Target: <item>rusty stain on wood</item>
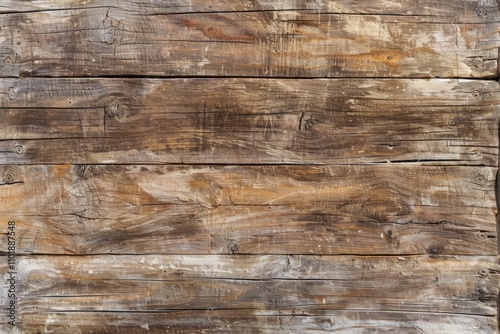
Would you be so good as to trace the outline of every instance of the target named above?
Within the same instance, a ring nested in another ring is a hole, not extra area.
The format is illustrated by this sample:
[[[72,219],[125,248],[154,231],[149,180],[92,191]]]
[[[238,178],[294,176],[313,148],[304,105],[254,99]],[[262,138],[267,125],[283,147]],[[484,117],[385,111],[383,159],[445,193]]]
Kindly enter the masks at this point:
[[[0,261],[0,332],[5,333],[373,333],[499,333],[499,293],[500,287],[498,203],[500,6],[495,0],[401,1],[265,0],[173,0],[169,1],[115,0],[2,0],[0,6],[0,250],[4,260]]]

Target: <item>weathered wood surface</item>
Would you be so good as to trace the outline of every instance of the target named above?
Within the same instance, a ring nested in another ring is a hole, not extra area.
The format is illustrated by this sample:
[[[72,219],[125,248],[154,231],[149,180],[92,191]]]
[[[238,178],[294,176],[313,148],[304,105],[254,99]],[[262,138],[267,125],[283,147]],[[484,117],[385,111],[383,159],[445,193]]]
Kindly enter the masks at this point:
[[[435,333],[439,327],[447,334],[456,329],[458,334],[481,329],[481,333],[494,333],[496,326],[496,302],[499,286],[500,268],[495,257],[467,257],[419,256],[415,257],[297,256],[208,256],[122,255],[94,257],[54,256],[21,257],[18,262],[19,277],[23,283],[20,287],[20,309],[24,316],[26,327],[34,332],[43,325],[60,332],[69,327],[73,333],[85,329],[87,333],[93,327],[90,319],[116,326],[124,322],[137,331],[147,325],[152,331],[183,332],[190,328],[212,332],[218,329],[227,332],[245,325],[249,333],[265,331],[293,330],[302,325],[309,331],[342,330],[347,333],[379,324],[379,330],[399,329],[403,333]],[[85,321],[68,322],[77,315],[84,316]],[[144,312],[140,320],[135,312]],[[381,311],[396,313],[382,315]],[[183,310],[192,312],[189,316]]]
[[[408,312],[346,311],[334,311],[320,312],[324,315],[307,315],[277,311],[272,315],[248,314],[246,310],[240,311],[197,310],[195,311],[175,311],[151,313],[117,312],[98,313],[78,312],[63,313],[59,312],[26,314],[23,327],[28,334],[44,333],[65,334],[81,331],[83,333],[108,333],[121,332],[131,334],[147,333],[204,334],[236,333],[249,334],[299,333],[310,334],[330,333],[351,334],[382,333],[409,334],[457,334],[498,334],[495,319],[468,315]]]
[[[388,15],[416,17],[423,16],[440,20],[445,20],[449,23],[459,22],[464,23],[494,23],[499,17],[499,10],[495,0],[450,0],[446,2],[429,0],[412,1],[408,0],[362,1],[304,0],[256,0],[225,0],[209,3],[203,0],[176,0],[147,2],[140,0],[59,0],[55,2],[51,0],[32,0],[19,2],[15,0],[3,0],[0,6],[0,13],[15,13],[78,9],[107,8],[124,10],[139,14],[151,13],[160,14],[212,13],[221,12],[243,12],[264,10],[268,11],[297,10],[315,10],[321,13],[380,15]]]
[[[341,164],[412,161],[442,164],[497,166],[500,89],[497,81],[471,80],[316,79],[176,79],[43,79],[26,78],[22,79],[5,79],[0,82],[0,120],[0,162],[4,164],[180,163],[213,164],[269,164],[278,163]]]
[[[0,169],[4,179],[0,195],[0,211],[3,218],[16,221],[19,252],[52,254],[147,253],[207,254],[214,253],[277,254],[497,254],[495,184],[496,168],[480,167],[430,167],[391,165],[369,166],[211,166],[64,166],[5,166]],[[6,249],[6,243],[2,243],[2,250]]]
[[[499,10],[496,1],[489,0],[473,1],[345,1],[341,4],[337,1],[220,1],[216,4],[203,1],[179,1],[147,4],[143,1],[29,1],[17,2],[8,0],[1,3],[4,13],[0,15],[0,57],[5,65],[0,67],[0,76],[117,76],[130,75],[179,76],[355,77],[494,77],[498,75],[498,48]]]
[[[0,261],[0,333],[18,334],[121,333],[358,333],[425,334],[498,333],[500,279],[497,214],[500,95],[499,83],[500,5],[496,0],[388,0],[380,1],[358,0],[180,0],[158,1],[128,0],[0,0],[0,253],[8,252],[7,221],[16,221],[16,262]],[[16,300],[17,327],[9,326],[6,305]],[[8,271],[16,270],[15,298],[8,296],[11,287]]]

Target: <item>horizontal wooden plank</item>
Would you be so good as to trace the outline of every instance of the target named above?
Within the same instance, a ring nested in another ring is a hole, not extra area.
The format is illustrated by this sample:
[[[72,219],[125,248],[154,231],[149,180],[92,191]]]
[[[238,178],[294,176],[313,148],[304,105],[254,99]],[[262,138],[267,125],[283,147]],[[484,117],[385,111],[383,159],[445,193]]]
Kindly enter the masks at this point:
[[[320,316],[297,314],[288,314],[282,311],[270,316],[263,316],[250,311],[213,311],[175,311],[164,313],[113,313],[85,312],[24,314],[22,327],[26,333],[49,332],[54,334],[81,333],[109,333],[119,330],[130,334],[149,333],[203,334],[240,333],[244,334],[255,333],[296,333],[313,334],[333,332],[343,334],[384,333],[425,334],[446,333],[477,334],[479,329],[484,334],[498,334],[495,318],[463,315],[428,313],[416,313],[349,311],[330,311]]]
[[[343,164],[405,161],[444,164],[498,166],[499,84],[495,81],[433,79],[429,80],[313,79],[136,79],[5,79],[0,82],[0,121],[0,164],[182,163],[221,164],[269,164],[282,163]]]
[[[494,22],[500,17],[498,7],[494,0],[482,0],[478,1],[468,0],[450,0],[445,3],[436,1],[424,0],[419,1],[403,0],[386,0],[382,2],[366,1],[345,1],[323,0],[319,1],[305,0],[261,0],[257,1],[245,0],[227,0],[208,3],[203,0],[170,0],[166,2],[146,2],[139,0],[60,0],[56,2],[49,0],[33,0],[20,2],[15,0],[3,0],[0,6],[0,13],[16,13],[58,10],[104,8],[122,9],[139,14],[149,13],[160,14],[189,13],[245,12],[264,10],[268,11],[289,10],[314,10],[320,13],[355,14],[377,14],[403,16],[423,16],[436,19],[446,19],[450,22],[471,23]]]
[[[103,256],[59,256],[20,257],[17,262],[18,300],[18,314],[42,313],[67,312],[164,312],[170,310],[205,310],[229,309],[253,311],[261,315],[275,315],[276,311],[299,314],[333,310],[448,313],[453,314],[496,316],[500,271],[496,256],[486,257],[443,257],[437,256],[393,257],[319,256],[180,256],[141,255]]]
[[[481,167],[433,167],[389,165],[365,166],[147,166],[143,165],[57,166],[1,166],[0,173],[5,178],[0,195],[0,210],[2,219],[16,221],[19,251],[25,253],[68,254],[124,253],[229,254],[233,253],[284,254],[497,254],[495,182],[497,168]],[[3,243],[0,249],[6,250],[7,243]]]
[[[372,1],[347,2],[343,5],[333,1],[224,1],[216,5],[195,1],[194,5],[188,6],[188,0],[160,5],[134,1],[113,5],[83,3],[76,1],[66,1],[67,10],[43,10],[43,8],[64,8],[64,4],[32,1],[14,8],[32,8],[30,12],[0,14],[0,56],[6,66],[0,67],[0,76],[113,76],[118,75],[193,76],[316,77],[493,77],[498,76],[498,47],[499,11],[497,3],[491,0],[440,2],[385,1],[375,5]]]

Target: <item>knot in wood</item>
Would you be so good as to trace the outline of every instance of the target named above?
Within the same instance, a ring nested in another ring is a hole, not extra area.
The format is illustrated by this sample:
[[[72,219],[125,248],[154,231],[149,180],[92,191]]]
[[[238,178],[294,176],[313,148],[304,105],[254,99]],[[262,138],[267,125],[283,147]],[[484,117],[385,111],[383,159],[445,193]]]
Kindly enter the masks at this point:
[[[312,130],[313,126],[315,125],[315,121],[314,117],[310,114],[302,113],[299,123],[299,130],[302,131],[308,131]]]
[[[229,252],[232,254],[236,254],[240,251],[240,247],[238,243],[236,241],[232,240],[231,240],[228,245]]]
[[[487,233],[483,232],[478,232],[477,234],[477,238],[481,240],[486,240],[488,237]]]
[[[484,67],[484,60],[482,58],[478,57],[474,59],[472,63],[473,67],[479,69]]]
[[[322,320],[322,327],[325,329],[329,329],[335,326],[335,323],[333,319],[329,318]]]
[[[104,111],[106,116],[110,118],[115,118],[119,120],[125,118],[124,112],[122,107],[121,106],[118,102],[119,101],[115,101],[110,104],[111,105],[106,106]]]
[[[478,274],[481,276],[485,277],[489,275],[489,270],[486,268],[481,268],[478,270]]]
[[[8,93],[7,96],[10,101],[15,100],[17,96],[17,93],[15,87],[9,87]]]
[[[295,271],[300,269],[301,267],[301,257],[292,255],[290,255],[289,257],[288,255],[286,269],[290,271]]]
[[[442,246],[436,242],[432,242],[427,245],[426,250],[428,254],[437,255],[442,253],[443,251]]]

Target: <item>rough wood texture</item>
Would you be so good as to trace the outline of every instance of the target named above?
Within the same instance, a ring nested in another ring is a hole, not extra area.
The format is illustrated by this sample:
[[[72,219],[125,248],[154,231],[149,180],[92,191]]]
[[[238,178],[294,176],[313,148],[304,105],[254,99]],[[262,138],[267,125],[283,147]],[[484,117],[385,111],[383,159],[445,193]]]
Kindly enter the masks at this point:
[[[321,312],[322,315],[305,315],[280,311],[275,311],[273,315],[248,314],[246,310],[240,311],[197,310],[195,311],[174,311],[153,313],[115,312],[98,313],[76,312],[65,313],[61,312],[44,313],[40,314],[30,313],[25,316],[25,333],[34,334],[44,330],[53,334],[64,334],[81,331],[83,333],[95,333],[99,331],[110,333],[121,331],[130,334],[148,333],[161,334],[167,333],[186,334],[201,334],[240,333],[245,334],[302,333],[306,334],[331,333],[349,334],[382,333],[413,334],[431,333],[462,334],[498,334],[495,318],[464,315],[410,312],[344,311],[329,311]]]
[[[498,232],[498,169],[500,109],[499,61],[500,2],[493,0],[63,0],[0,0],[0,253],[5,255],[0,264],[0,334],[209,333],[498,334],[500,276]],[[7,323],[16,315],[16,326]]]
[[[0,169],[5,180],[0,195],[0,211],[2,216],[17,222],[19,252],[52,254],[145,253],[206,254],[210,253],[305,254],[497,254],[495,183],[496,168],[476,167],[362,166],[313,166],[202,167],[129,166],[7,166]]]
[[[142,326],[152,327],[153,331],[178,329],[184,332],[191,326],[196,326],[198,331],[205,329],[211,332],[217,329],[231,331],[245,324],[248,333],[259,332],[260,326],[269,331],[284,329],[292,330],[302,324],[308,331],[351,330],[378,320],[382,327],[413,330],[425,328],[430,333],[439,328],[438,319],[449,324],[445,332],[457,327],[460,333],[481,328],[481,333],[493,333],[496,326],[496,299],[498,292],[500,267],[496,257],[363,257],[341,256],[194,256],[128,255],[121,256],[79,257],[65,256],[23,257],[18,261],[19,277],[23,283],[19,291],[21,298],[20,309],[30,321],[25,326],[34,331],[44,325],[59,332],[70,326],[72,332],[92,328],[87,317],[102,322],[120,324],[120,318],[137,331]],[[75,317],[74,312],[84,312],[87,321],[67,322]],[[109,310],[131,312],[131,319],[120,313],[100,313]],[[146,312],[140,321],[134,313],[139,311]],[[384,315],[376,311],[395,311],[393,315]],[[362,315],[356,311],[361,309],[373,310]],[[413,312],[408,317],[396,314],[400,312]],[[460,319],[446,313],[463,314]],[[197,310],[187,317],[186,310]],[[73,315],[63,315],[69,310]],[[225,321],[227,327],[220,327]]]
[[[427,80],[319,79],[315,80],[267,79],[5,79],[0,82],[0,103],[3,125],[0,130],[0,162],[4,164],[173,163],[226,164],[271,164],[275,163],[342,164],[386,162],[423,162],[441,164],[498,166],[498,147],[499,85],[496,81],[435,79]]]
[[[64,3],[44,1],[30,1],[20,4],[9,1],[1,3],[6,13],[0,14],[0,55],[5,65],[0,68],[0,76],[81,76],[110,75],[199,76],[334,77],[495,77],[498,73],[498,28],[499,6],[492,0],[443,2],[437,1],[385,1],[375,4],[371,1],[345,1],[344,5],[336,1],[234,1],[221,1],[214,5],[200,1],[174,1],[161,5],[135,1],[88,1],[68,1]]]
[[[268,11],[297,10],[315,10],[321,13],[388,15],[416,17],[423,16],[440,20],[445,20],[449,23],[459,22],[464,23],[494,23],[499,17],[499,10],[494,0],[450,0],[446,2],[429,0],[414,1],[410,0],[391,0],[377,1],[355,0],[342,1],[324,0],[320,1],[312,0],[222,0],[210,3],[204,0],[175,0],[146,2],[142,0],[59,0],[55,2],[51,0],[32,0],[19,2],[15,0],[3,0],[0,6],[0,13],[15,13],[58,10],[102,8],[123,9],[137,14],[151,13],[162,14],[175,13],[179,14],[196,13],[235,12],[264,10]]]

